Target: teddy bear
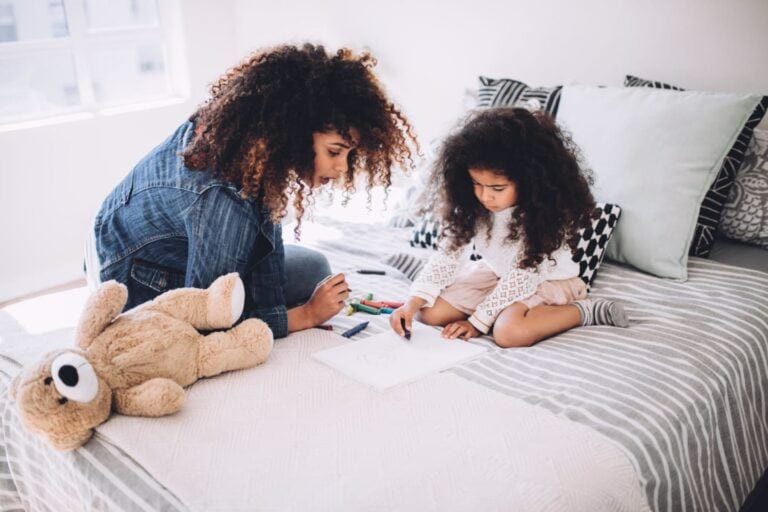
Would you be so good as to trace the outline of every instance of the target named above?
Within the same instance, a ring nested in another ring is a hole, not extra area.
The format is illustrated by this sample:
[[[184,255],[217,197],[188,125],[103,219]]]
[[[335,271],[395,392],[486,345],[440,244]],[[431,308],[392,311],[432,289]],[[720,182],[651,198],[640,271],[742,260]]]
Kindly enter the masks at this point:
[[[128,297],[127,287],[115,281],[106,282],[88,298],[75,331],[76,348],[53,351],[44,356],[38,363],[25,369],[12,380],[10,395],[15,400],[23,424],[29,430],[42,435],[58,450],[66,451],[78,448],[92,436],[95,427],[106,421],[113,410],[124,415],[157,417],[179,412],[185,399],[184,389],[199,379],[258,365],[266,360],[273,346],[273,335],[268,326],[259,319],[248,319],[232,327],[242,314],[245,295],[243,283],[237,272],[217,278],[207,289],[181,288],[165,292],[154,299],[121,314]],[[215,331],[204,334],[197,331]]]

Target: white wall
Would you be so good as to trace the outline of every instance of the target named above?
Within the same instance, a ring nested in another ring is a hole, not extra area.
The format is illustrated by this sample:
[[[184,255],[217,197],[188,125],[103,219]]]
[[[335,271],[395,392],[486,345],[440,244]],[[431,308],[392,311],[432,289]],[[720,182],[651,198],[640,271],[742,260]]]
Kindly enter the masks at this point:
[[[0,300],[79,278],[85,228],[103,197],[148,149],[160,142],[203,99],[206,86],[222,72],[254,48],[285,42],[317,41],[333,49],[344,43],[356,48],[369,47],[379,60],[378,73],[388,90],[413,123],[424,145],[444,132],[464,110],[466,89],[475,87],[477,74],[518,78],[532,85],[552,85],[575,80],[593,84],[620,84],[626,72],[677,83],[688,88],[708,90],[768,92],[768,2],[764,0],[614,0],[474,1],[436,0],[344,1],[288,0],[284,2],[241,0],[185,0],[183,16],[192,91],[190,101],[170,107],[0,134]]]
[[[82,276],[83,246],[87,227],[103,198],[146,152],[167,137],[205,98],[208,84],[238,60],[233,31],[234,1],[184,0],[182,11],[182,22],[192,92],[187,101],[170,106],[27,129],[0,134],[0,301],[77,279]]]
[[[620,85],[626,72],[666,80],[694,89],[768,93],[768,0],[541,0],[403,0],[375,1],[325,0],[293,0],[281,3],[237,0],[237,44],[240,52],[287,40],[316,40],[335,47],[344,42],[358,48],[368,46],[379,59],[379,72],[388,89],[407,114],[425,142],[440,136],[462,111],[464,87],[475,87],[477,74],[520,79],[531,85],[554,85],[575,80],[591,84]]]

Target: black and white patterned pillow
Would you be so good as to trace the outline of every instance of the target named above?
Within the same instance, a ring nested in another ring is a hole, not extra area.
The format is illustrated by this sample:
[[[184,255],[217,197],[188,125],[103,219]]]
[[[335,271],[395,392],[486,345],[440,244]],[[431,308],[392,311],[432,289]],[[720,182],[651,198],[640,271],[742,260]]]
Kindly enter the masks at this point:
[[[768,249],[768,131],[754,129],[753,137],[741,168],[738,173],[724,208],[719,227],[719,232],[728,238],[755,245]]]
[[[479,76],[478,107],[502,107],[523,106],[533,110],[542,109],[554,117],[556,116],[559,105],[562,86],[546,87],[531,87],[524,83],[513,79],[497,79]]]
[[[764,96],[744,125],[736,140],[727,155],[713,183],[707,192],[700,208],[695,233],[689,251],[690,256],[709,257],[717,228],[722,216],[723,209],[735,180],[737,172],[741,165],[753,134],[753,130],[762,119],[768,107],[768,96]],[[649,80],[626,74],[624,85],[628,87],[645,87],[683,91],[682,88],[662,82]]]
[[[440,236],[441,222],[435,214],[430,213],[425,215],[421,221],[414,229],[411,236],[410,243],[411,247],[429,248],[438,249],[438,243]],[[474,261],[482,259],[481,255],[477,254],[473,242],[472,250],[470,256],[470,260]]]
[[[617,205],[606,203],[598,203],[593,214],[591,225],[580,230],[580,238],[576,249],[573,253],[573,261],[579,264],[579,275],[589,289],[594,281],[597,271],[604,258],[606,248],[621,214],[621,208]]]
[[[417,224],[414,228],[411,235],[410,242],[411,247],[429,248],[438,249],[438,240],[440,235],[441,223],[438,217],[432,213],[427,213]]]
[[[621,213],[621,209],[618,205],[607,203],[598,203],[595,208],[590,226],[586,226],[580,230],[580,239],[576,250],[573,254],[573,261],[579,264],[579,275],[589,288],[604,257],[606,247],[612,235]],[[412,232],[410,243],[412,247],[430,248],[437,249],[441,228],[440,220],[432,214],[427,214]],[[482,255],[476,254],[474,246],[470,257],[473,261],[482,259]],[[409,261],[403,260],[399,264],[408,266],[409,274],[413,267]],[[406,272],[395,266],[404,273]]]

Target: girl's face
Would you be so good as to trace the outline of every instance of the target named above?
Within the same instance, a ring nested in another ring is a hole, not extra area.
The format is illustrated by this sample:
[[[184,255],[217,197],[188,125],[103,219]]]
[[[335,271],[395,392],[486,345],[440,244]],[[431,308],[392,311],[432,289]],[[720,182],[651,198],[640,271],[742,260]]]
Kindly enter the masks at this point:
[[[513,206],[517,203],[517,191],[515,183],[506,178],[504,175],[495,170],[479,168],[470,168],[468,172],[472,181],[475,195],[481,204],[487,209],[492,212],[497,212]]]
[[[314,165],[314,170],[312,178],[312,188],[316,188],[336,179],[345,174],[348,170],[349,153],[356,147],[359,135],[355,129],[351,129],[350,134],[353,140],[351,144],[344,139],[337,131],[319,132],[313,133]]]

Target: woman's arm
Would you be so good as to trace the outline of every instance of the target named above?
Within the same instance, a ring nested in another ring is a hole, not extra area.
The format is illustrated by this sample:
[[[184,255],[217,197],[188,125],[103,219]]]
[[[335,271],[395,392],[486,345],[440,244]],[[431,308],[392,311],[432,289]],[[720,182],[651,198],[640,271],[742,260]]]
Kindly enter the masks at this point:
[[[219,276],[232,272],[238,272],[244,281],[246,294],[243,318],[256,317],[265,321],[273,332],[275,338],[285,337],[289,331],[288,311],[285,305],[278,265],[271,265],[267,262],[260,264],[258,268],[252,268],[253,253],[267,254],[275,249],[265,237],[260,234],[259,219],[255,219],[249,204],[237,197],[236,193],[222,187],[214,187],[203,193],[188,212],[185,221],[185,229],[188,239],[188,250],[185,286],[205,288]]]
[[[275,338],[285,337],[288,333],[314,327],[326,321],[341,310],[348,295],[348,287],[342,273],[332,276],[318,284],[310,299],[302,305],[287,310],[283,290],[283,276],[284,262],[277,264],[270,263],[266,258],[285,257],[280,233],[275,233],[272,243],[260,233],[260,219],[254,218],[250,205],[240,199],[231,191],[222,187],[207,190],[196,202],[186,218],[186,229],[189,242],[186,278],[186,286],[205,288],[219,276],[232,272],[239,272],[246,285],[246,302],[243,318],[257,317],[265,321],[270,327]],[[272,251],[280,254],[268,255],[258,266],[252,267],[254,254],[264,255]]]
[[[349,291],[344,274],[337,274],[329,276],[319,283],[307,303],[288,310],[288,331],[293,332],[314,327],[323,323],[340,312],[344,305],[344,301],[349,297]]]

